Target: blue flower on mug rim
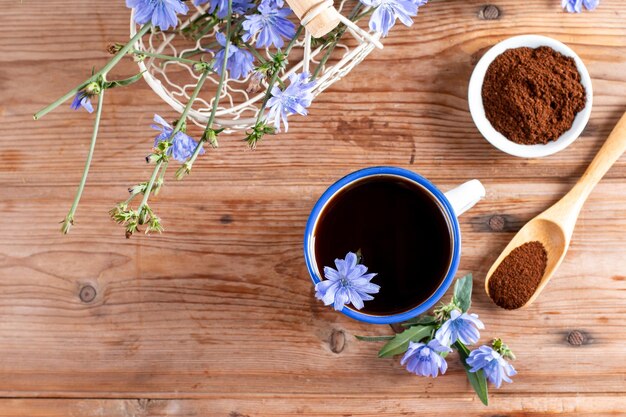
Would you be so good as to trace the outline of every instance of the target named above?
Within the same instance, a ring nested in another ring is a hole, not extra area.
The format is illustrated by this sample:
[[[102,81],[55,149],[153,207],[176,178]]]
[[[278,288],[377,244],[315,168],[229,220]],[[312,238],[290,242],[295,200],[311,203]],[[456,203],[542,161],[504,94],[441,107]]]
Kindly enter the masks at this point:
[[[333,305],[335,310],[341,311],[346,304],[350,303],[359,311],[364,305],[364,301],[369,301],[375,298],[370,294],[375,294],[379,292],[380,286],[370,282],[377,274],[373,273],[367,274],[368,267],[358,263],[357,254],[349,252],[344,259],[335,259],[336,270],[330,267],[324,267],[324,274],[326,279],[321,281],[315,285],[316,294],[316,298],[323,301],[325,305]]]

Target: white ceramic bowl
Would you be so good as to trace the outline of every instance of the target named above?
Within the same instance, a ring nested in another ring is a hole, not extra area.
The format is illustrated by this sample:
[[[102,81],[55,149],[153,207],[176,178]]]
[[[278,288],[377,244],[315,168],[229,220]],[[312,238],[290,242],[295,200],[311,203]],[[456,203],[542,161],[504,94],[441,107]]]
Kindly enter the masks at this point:
[[[468,95],[469,106],[472,117],[481,134],[494,146],[504,152],[519,157],[532,158],[548,156],[564,149],[572,143],[580,136],[588,121],[591,113],[593,97],[591,79],[585,65],[577,54],[563,43],[548,37],[537,35],[523,35],[507,39],[497,44],[485,53],[476,66],[470,79]],[[527,145],[518,144],[508,139],[494,128],[486,118],[482,98],[482,86],[487,69],[496,57],[508,49],[523,47],[537,48],[541,46],[548,46],[566,56],[574,58],[576,65],[581,77],[581,82],[585,89],[587,101],[583,110],[578,113],[570,130],[564,133],[556,140],[547,144]]]

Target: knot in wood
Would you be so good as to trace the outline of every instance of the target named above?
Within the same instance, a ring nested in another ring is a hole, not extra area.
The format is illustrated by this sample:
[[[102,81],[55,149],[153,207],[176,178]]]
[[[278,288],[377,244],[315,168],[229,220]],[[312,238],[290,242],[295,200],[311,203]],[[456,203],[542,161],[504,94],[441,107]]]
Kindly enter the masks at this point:
[[[490,4],[484,6],[480,9],[478,14],[478,18],[482,20],[495,20],[499,19],[501,13],[499,8],[494,5]]]
[[[343,330],[333,329],[331,334],[329,344],[330,342],[330,348],[333,353],[339,354],[344,350],[345,346],[345,334]]]
[[[248,415],[240,413],[241,412],[236,411],[232,411],[229,413],[229,417],[249,417]]]
[[[82,302],[87,303],[88,303],[94,300],[97,294],[96,290],[93,286],[89,285],[85,285],[80,289],[79,293],[79,297]]]
[[[567,336],[567,343],[573,346],[580,346],[586,343],[586,337],[583,332],[582,332],[578,330],[572,330]]]
[[[501,231],[505,228],[506,221],[504,217],[500,215],[495,215],[490,218],[488,222],[489,224],[489,228],[493,231]]]
[[[118,52],[119,52],[119,49],[115,43],[111,43],[107,45],[106,50],[109,54],[114,55]]]

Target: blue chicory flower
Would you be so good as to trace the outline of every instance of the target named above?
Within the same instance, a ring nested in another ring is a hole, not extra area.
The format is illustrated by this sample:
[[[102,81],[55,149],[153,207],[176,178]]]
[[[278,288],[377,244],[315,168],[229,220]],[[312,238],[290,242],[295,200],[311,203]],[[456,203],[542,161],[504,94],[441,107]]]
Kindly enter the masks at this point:
[[[172,27],[176,27],[178,24],[177,14],[186,14],[189,8],[180,0],[126,0],[127,7],[136,9],[134,18],[136,23],[142,25],[151,22],[155,26],[164,31]]]
[[[439,372],[445,374],[447,367],[447,362],[440,354],[451,352],[450,348],[441,344],[437,339],[432,339],[428,344],[412,342],[409,343],[409,347],[401,361],[401,365],[406,365],[406,369],[410,372],[422,376],[429,376],[434,378],[438,376]]]
[[[284,5],[284,0],[261,0],[261,4],[264,5],[265,5],[271,8],[282,8]]]
[[[390,29],[394,26],[397,18],[407,26],[411,26],[414,21],[410,18],[417,15],[419,7],[425,4],[428,0],[359,0],[365,5],[375,8],[369,22],[369,26],[371,30],[381,33],[383,37],[387,35]]]
[[[369,282],[378,274],[374,273],[367,274],[367,267],[357,263],[357,258],[356,254],[349,252],[344,259],[335,259],[336,270],[330,267],[324,267],[324,274],[326,279],[316,284],[316,298],[323,301],[325,305],[329,305],[333,304],[335,310],[341,311],[347,303],[351,303],[356,309],[360,310],[364,305],[364,301],[374,300],[370,294],[377,294],[381,286]]]
[[[273,120],[276,131],[280,132],[280,128],[281,120],[287,132],[288,128],[287,116],[296,113],[302,115],[307,115],[307,107],[309,107],[313,99],[312,89],[315,87],[315,81],[309,81],[309,74],[305,72],[298,75],[294,73],[289,76],[290,85],[282,91],[278,86],[274,86],[271,91],[271,97],[268,101],[267,106],[269,110],[267,116],[267,120]]]
[[[495,388],[500,388],[503,380],[510,383],[513,381],[509,378],[517,374],[517,373],[512,365],[507,362],[502,356],[502,355],[489,346],[484,345],[472,351],[466,361],[469,366],[471,367],[470,372],[476,372],[482,369],[487,379],[497,387]]]
[[[169,139],[173,131],[173,127],[160,116],[155,114],[154,119],[155,124],[151,125],[152,128],[160,132],[155,139],[154,144],[155,148],[159,142],[170,140],[172,144],[168,151],[168,155],[180,162],[185,162],[190,157],[191,157],[197,145],[196,141],[184,132],[177,132],[173,139]],[[204,154],[204,150],[202,147],[199,154]]]
[[[588,10],[594,10],[599,4],[599,0],[562,0],[562,8],[566,9],[569,13],[581,13],[583,6]]]
[[[80,90],[76,95],[72,103],[71,102],[71,107],[73,110],[77,110],[82,107],[91,114],[94,110],[90,99],[90,95],[84,90]]]
[[[216,16],[220,19],[224,19],[228,14],[228,0],[194,0],[194,5],[198,6],[203,4],[210,3],[208,11],[209,13],[213,13],[217,10]],[[254,7],[254,2],[247,0],[233,0],[231,5],[233,13],[244,14],[248,10]]]
[[[230,78],[237,79],[245,78],[253,69],[254,56],[247,50],[239,48],[231,43],[228,49],[228,55],[226,64],[226,68],[229,72]],[[224,48],[221,48],[215,55],[215,72],[221,75],[224,56]],[[216,38],[218,42],[222,47],[225,47],[226,39],[224,35],[220,32],[216,33]]]
[[[292,13],[291,9],[287,8],[278,9],[264,3],[261,3],[258,7],[259,14],[254,14],[246,16],[242,26],[244,31],[243,40],[247,41],[255,35],[257,35],[256,48],[273,46],[280,48],[285,44],[283,38],[292,38],[295,33],[295,24],[286,18]]]
[[[440,343],[446,346],[450,346],[458,340],[465,345],[471,345],[477,342],[480,337],[478,329],[484,329],[484,324],[478,319],[478,315],[474,314],[462,313],[456,309],[450,312],[450,318],[444,322],[442,326],[436,332],[435,337]]]
[[[582,11],[582,0],[562,0],[562,8],[566,9],[568,12],[573,13],[581,13]]]

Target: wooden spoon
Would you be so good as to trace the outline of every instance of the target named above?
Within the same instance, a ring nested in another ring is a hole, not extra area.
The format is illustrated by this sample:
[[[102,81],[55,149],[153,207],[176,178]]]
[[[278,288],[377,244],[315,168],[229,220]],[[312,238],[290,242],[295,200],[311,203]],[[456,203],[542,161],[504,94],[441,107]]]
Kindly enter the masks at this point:
[[[568,249],[575,225],[581,209],[588,196],[600,180],[626,150],[626,112],[618,122],[605,143],[575,186],[560,200],[551,207],[528,222],[513,238],[489,270],[485,282],[485,290],[489,296],[489,280],[504,258],[509,255],[511,251],[527,242],[538,241],[543,244],[547,253],[547,265],[543,276],[535,292],[522,307],[527,307],[536,299],[547,284],[563,260]]]

